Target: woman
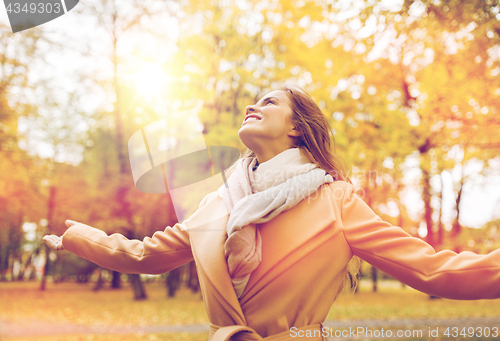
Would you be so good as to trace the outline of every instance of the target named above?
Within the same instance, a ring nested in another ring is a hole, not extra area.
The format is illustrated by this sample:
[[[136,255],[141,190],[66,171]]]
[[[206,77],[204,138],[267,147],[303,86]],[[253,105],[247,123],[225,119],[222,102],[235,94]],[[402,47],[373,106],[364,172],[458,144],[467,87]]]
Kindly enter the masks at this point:
[[[435,252],[431,246],[382,220],[355,194],[354,188],[330,150],[331,133],[325,117],[309,95],[298,86],[286,85],[281,89],[268,94],[248,108],[238,136],[249,149],[227,172],[229,182],[203,199],[198,210],[187,220],[143,240],[129,240],[119,234],[107,236],[104,232],[76,222],[67,221],[68,229],[62,237],[45,236],[46,243],[54,249],[65,249],[107,268],[126,273],[163,273],[195,259],[202,292],[210,322],[209,340],[213,341],[230,340],[288,340],[300,335],[310,336],[310,340],[323,340],[322,323],[346,279],[355,278],[348,268],[352,256],[357,256],[406,284],[431,295],[454,299],[500,298],[500,249],[485,256],[467,252],[457,254],[451,251]]]

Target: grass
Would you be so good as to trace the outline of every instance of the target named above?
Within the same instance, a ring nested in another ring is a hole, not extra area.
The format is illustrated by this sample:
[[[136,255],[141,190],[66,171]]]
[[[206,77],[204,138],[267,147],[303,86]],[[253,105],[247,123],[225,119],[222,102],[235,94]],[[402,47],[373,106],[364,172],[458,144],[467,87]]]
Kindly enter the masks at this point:
[[[126,287],[120,290],[105,288],[96,292],[92,291],[92,284],[60,283],[62,284],[48,283],[46,292],[38,290],[39,283],[29,282],[0,282],[0,321],[28,326],[33,321],[40,323],[68,323],[92,326],[143,326],[189,324],[208,324],[208,320],[200,293],[194,294],[186,289],[180,290],[175,298],[167,298],[164,283],[153,282],[146,284],[148,299],[143,301],[133,301],[131,288]],[[444,299],[430,300],[428,296],[408,287],[402,288],[400,283],[388,281],[379,282],[379,293],[371,293],[369,282],[361,281],[359,293],[342,295],[332,307],[327,319],[348,321],[370,319],[386,320],[393,319],[411,319],[432,318],[439,319],[467,317],[500,317],[500,300],[458,301]],[[189,333],[143,334],[138,333],[115,335],[82,335],[51,337],[0,338],[5,341],[38,340],[42,341],[73,340],[77,341],[126,340],[161,340],[190,341],[207,340],[207,333]],[[490,338],[465,338],[469,341],[493,340]]]
[[[108,326],[121,326],[134,325],[138,326],[155,325],[200,324],[208,324],[208,319],[200,293],[194,294],[185,289],[179,291],[175,298],[166,298],[166,289],[163,283],[148,283],[145,288],[149,299],[140,301],[133,301],[131,288],[126,287],[120,290],[105,288],[96,292],[92,290],[92,284],[63,283],[59,284],[48,283],[47,290],[43,291],[38,290],[39,283],[27,282],[5,282],[0,284],[0,319],[9,322],[23,323],[24,320],[29,319],[44,322],[65,322],[83,325]]]
[[[124,289],[116,290],[105,288],[96,292],[92,290],[93,284],[61,283],[48,283],[45,291],[39,291],[39,283],[31,282],[0,282],[0,319],[7,323],[14,323],[28,326],[33,321],[40,323],[68,323],[91,326],[139,326],[162,325],[191,324],[208,324],[208,319],[200,293],[194,294],[186,289],[180,290],[175,298],[167,298],[165,283],[146,283],[147,300],[137,301],[132,300],[132,290],[125,285]],[[117,335],[70,335],[42,337],[41,336],[0,338],[3,341],[107,341],[137,341],[142,340],[207,341],[207,333],[174,333],[152,334],[134,333]]]
[[[500,316],[500,299],[490,300],[463,301],[443,299],[430,299],[428,295],[424,294],[409,287],[402,288],[401,283],[394,281],[380,281],[377,294],[371,293],[371,281],[360,281],[360,292],[355,294],[342,294],[330,310],[326,320],[333,320],[396,319],[416,319],[433,318],[437,319],[475,317],[489,317]]]

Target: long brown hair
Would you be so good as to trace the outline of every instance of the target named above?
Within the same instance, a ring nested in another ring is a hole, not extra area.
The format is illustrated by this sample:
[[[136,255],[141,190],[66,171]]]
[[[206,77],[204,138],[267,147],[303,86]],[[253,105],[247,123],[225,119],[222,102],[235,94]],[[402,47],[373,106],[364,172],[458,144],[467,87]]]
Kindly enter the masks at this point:
[[[277,90],[285,91],[292,104],[292,114],[290,118],[292,123],[296,127],[300,134],[293,142],[292,148],[300,148],[301,152],[308,157],[309,160],[317,165],[328,173],[336,180],[341,180],[346,181],[352,184],[345,171],[345,167],[341,160],[335,155],[335,139],[326,117],[310,95],[301,87],[295,83],[288,81]],[[358,257],[353,257],[346,270],[346,275],[343,283],[339,289],[339,293],[345,287],[355,290],[357,283],[357,274],[360,263]],[[256,157],[255,153],[251,150],[247,148],[240,158],[252,157]],[[226,179],[234,171],[237,161],[225,171]]]

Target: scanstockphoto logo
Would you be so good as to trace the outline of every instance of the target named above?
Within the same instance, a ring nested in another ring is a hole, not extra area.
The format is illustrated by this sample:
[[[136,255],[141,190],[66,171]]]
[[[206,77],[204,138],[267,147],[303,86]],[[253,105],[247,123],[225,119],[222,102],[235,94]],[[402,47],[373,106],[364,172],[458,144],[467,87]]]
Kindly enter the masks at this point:
[[[132,135],[128,142],[129,157],[135,185],[139,191],[147,193],[169,193],[179,222],[183,221],[197,210],[200,202],[207,194],[217,190],[220,186],[228,184],[224,171],[240,157],[239,149],[228,146],[207,146],[202,133],[203,126],[198,117],[195,108],[181,112],[173,113],[144,127]],[[211,219],[215,220],[228,214],[226,210],[219,212],[210,212]],[[189,228],[193,229],[199,226],[196,219],[192,219]],[[204,218],[202,223],[210,223]]]
[[[53,20],[65,14],[75,7],[80,0],[4,0],[4,3],[13,33],[19,32],[25,30],[38,26]]]

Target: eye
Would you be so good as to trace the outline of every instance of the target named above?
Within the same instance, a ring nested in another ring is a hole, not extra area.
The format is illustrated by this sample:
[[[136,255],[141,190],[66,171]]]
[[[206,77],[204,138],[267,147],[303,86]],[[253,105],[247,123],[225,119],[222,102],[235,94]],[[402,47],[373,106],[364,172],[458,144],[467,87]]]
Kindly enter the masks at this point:
[[[270,104],[270,103],[274,105],[276,103],[272,100],[268,100],[266,104],[266,105]]]

